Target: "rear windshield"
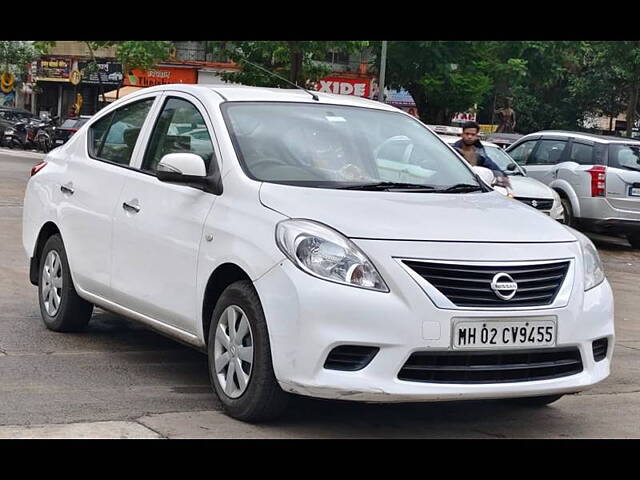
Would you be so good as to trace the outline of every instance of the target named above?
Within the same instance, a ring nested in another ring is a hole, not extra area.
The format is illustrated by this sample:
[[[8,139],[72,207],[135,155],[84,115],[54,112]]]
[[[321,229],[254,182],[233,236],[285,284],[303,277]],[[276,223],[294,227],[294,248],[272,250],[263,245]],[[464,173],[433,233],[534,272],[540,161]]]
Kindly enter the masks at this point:
[[[76,125],[80,121],[73,119],[68,119],[64,121],[60,128],[70,129],[73,128],[77,128]]]
[[[610,167],[620,168],[640,171],[640,144],[612,144],[610,146],[608,163]]]

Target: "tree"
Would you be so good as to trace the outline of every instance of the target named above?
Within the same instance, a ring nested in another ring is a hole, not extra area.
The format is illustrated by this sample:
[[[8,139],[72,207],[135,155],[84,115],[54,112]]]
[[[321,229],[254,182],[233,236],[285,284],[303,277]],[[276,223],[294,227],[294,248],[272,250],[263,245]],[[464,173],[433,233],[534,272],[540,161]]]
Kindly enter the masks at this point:
[[[449,124],[452,113],[465,111],[477,103],[481,103],[491,89],[493,82],[488,70],[489,64],[486,60],[482,48],[482,42],[466,41],[390,41],[388,45],[386,74],[387,84],[393,88],[405,88],[412,96],[417,106],[422,122],[434,124]]]
[[[209,43],[209,51],[215,55],[228,58],[242,66],[242,71],[222,74],[224,80],[254,86],[281,87],[289,88],[290,85],[242,61],[245,59],[279,75],[298,85],[307,86],[330,72],[329,68],[319,63],[325,60],[327,53],[333,51],[338,52],[351,53],[360,51],[369,44],[365,41],[215,41]]]
[[[0,41],[0,73],[2,77],[2,90],[12,97],[6,97],[3,99],[12,105],[15,100],[15,77],[22,78],[26,72],[29,64],[37,58],[37,52],[30,43],[19,41]]]

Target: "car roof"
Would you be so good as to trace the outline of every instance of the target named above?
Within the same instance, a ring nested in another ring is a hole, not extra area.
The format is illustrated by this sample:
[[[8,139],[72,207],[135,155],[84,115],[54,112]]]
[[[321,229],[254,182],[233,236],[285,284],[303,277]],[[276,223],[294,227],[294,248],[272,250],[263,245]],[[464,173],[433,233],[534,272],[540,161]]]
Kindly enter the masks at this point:
[[[456,142],[462,138],[454,136],[448,135],[439,135],[444,141],[450,144],[452,144]],[[481,144],[484,146],[499,148],[501,148],[499,146],[494,143],[488,141],[482,140],[481,139]]]
[[[169,84],[142,89],[125,97],[130,98],[155,90],[176,90],[197,95],[216,94],[228,102],[259,102],[263,101],[280,102],[291,102],[316,104],[320,103],[338,105],[363,107],[396,112],[402,112],[400,109],[377,101],[349,95],[339,95],[313,91],[312,93],[318,96],[319,101],[315,101],[310,94],[300,89],[288,89],[257,87],[229,84],[196,84]]]
[[[522,138],[533,136],[547,135],[554,136],[562,136],[589,140],[600,143],[635,143],[640,144],[640,141],[629,138],[601,135],[582,132],[578,132],[558,130],[544,130],[527,135]]]

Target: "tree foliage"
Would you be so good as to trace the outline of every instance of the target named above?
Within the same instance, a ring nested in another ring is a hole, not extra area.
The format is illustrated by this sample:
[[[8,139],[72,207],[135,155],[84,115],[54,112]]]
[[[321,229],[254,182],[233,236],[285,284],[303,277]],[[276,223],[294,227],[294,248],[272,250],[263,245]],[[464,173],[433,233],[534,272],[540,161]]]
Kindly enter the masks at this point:
[[[245,59],[277,74],[300,86],[307,86],[330,73],[329,67],[318,62],[323,62],[330,51],[349,53],[360,51],[369,44],[365,41],[217,41],[209,42],[209,51],[218,57],[225,57],[241,65],[242,70],[237,72],[230,72],[223,74],[223,78],[227,81],[256,86],[290,88],[290,85],[243,61]]]
[[[19,74],[23,74],[29,64],[37,58],[38,52],[34,47],[27,42],[21,41],[0,41],[0,65],[3,72],[9,72]]]

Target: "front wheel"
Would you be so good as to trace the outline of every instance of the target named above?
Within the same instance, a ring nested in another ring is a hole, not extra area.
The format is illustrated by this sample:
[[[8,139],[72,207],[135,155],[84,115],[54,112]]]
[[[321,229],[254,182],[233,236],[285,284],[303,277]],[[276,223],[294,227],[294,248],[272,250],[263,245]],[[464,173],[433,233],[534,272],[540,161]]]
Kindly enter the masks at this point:
[[[274,374],[267,327],[263,311],[256,291],[250,281],[239,281],[229,286],[222,294],[212,314],[208,339],[208,360],[210,379],[214,389],[223,405],[225,413],[234,418],[249,422],[258,422],[274,419],[284,411],[290,396],[280,388]]]
[[[59,332],[69,332],[82,330],[89,322],[93,309],[93,305],[79,297],[74,287],[64,245],[60,235],[53,235],[47,240],[40,256],[39,263],[40,278],[38,285],[39,302],[42,317],[46,327],[51,330]]]
[[[640,249],[640,233],[636,233],[632,234],[627,234],[627,239],[631,246],[635,249]]]
[[[570,200],[561,196],[561,202],[564,212],[564,224],[573,228],[577,227],[576,226],[575,218],[573,215],[573,211]]]
[[[564,395],[559,394],[557,395],[553,395],[530,397],[525,397],[519,398],[507,399],[508,402],[515,405],[526,407],[543,407],[552,403],[558,400]]]

